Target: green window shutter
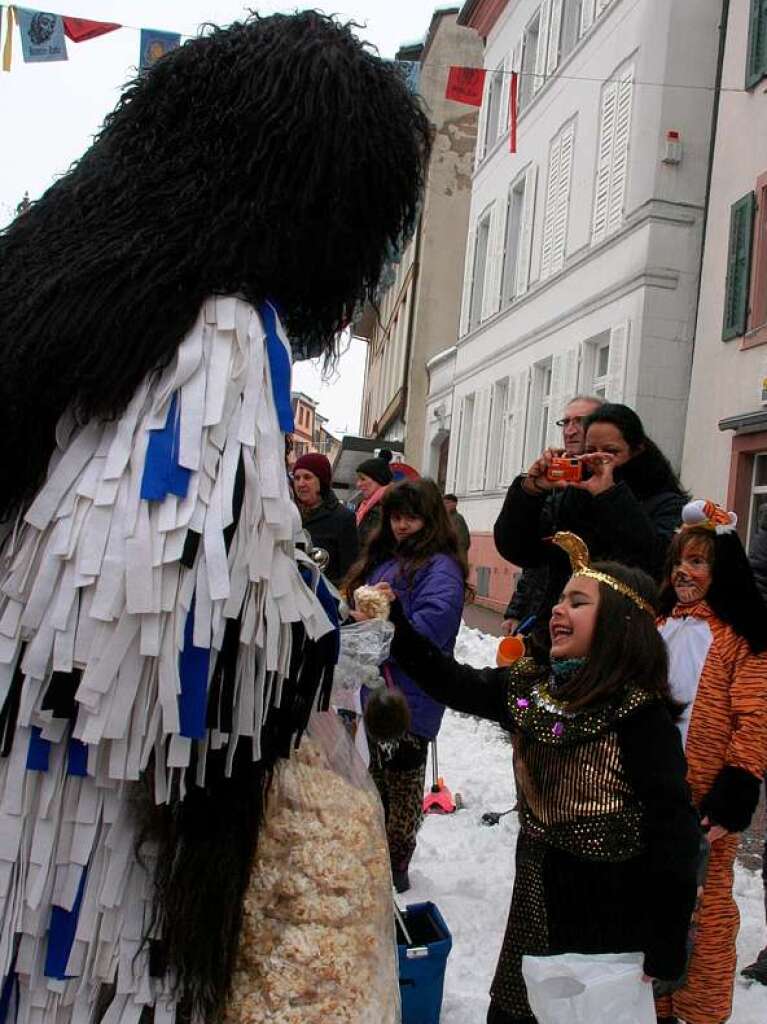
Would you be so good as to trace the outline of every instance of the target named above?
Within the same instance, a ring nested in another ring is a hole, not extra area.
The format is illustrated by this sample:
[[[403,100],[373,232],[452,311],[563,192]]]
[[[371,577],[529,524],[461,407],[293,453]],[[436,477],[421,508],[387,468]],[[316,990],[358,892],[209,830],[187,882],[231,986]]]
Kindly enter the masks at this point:
[[[747,55],[746,88],[750,89],[767,75],[767,0],[750,0],[750,10],[749,31]]]
[[[753,190],[732,205],[731,212],[727,272],[724,307],[723,340],[727,340],[744,334],[747,321],[750,281],[750,271],[755,201],[755,195]]]

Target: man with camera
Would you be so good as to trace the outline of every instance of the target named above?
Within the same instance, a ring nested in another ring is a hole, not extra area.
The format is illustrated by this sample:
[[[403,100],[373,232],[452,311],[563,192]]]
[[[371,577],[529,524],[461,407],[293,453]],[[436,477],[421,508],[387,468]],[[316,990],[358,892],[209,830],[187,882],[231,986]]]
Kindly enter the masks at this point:
[[[516,629],[518,625],[530,616],[539,614],[548,586],[548,567],[544,565],[524,569],[518,581],[505,613],[502,627],[504,634],[508,635]],[[582,455],[585,448],[585,433],[584,424],[587,417],[604,403],[597,396],[576,396],[565,407],[562,418],[556,424],[562,429],[563,449],[557,453],[569,460]],[[536,462],[520,486],[534,496],[540,494],[540,484],[537,489],[533,481],[541,474],[532,475],[535,469],[545,470],[539,464],[554,456],[553,450],[548,450]],[[550,490],[545,494],[547,504],[556,501],[557,490]],[[501,521],[500,516],[495,529],[496,544],[500,553],[504,554],[498,541],[499,525]],[[543,515],[545,511],[536,507],[533,514]],[[555,518],[553,510],[549,509],[552,514],[552,524]]]

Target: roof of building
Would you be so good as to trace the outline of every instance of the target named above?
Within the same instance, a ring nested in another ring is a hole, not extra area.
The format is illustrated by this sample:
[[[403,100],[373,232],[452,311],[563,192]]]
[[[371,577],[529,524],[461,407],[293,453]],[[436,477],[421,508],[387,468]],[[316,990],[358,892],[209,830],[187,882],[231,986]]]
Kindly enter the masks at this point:
[[[509,0],[465,0],[458,16],[457,23],[462,26],[475,28],[481,36],[486,37],[492,29],[500,15],[508,4]]]
[[[304,393],[299,391],[291,391],[291,403],[300,400],[316,409],[318,402]]]

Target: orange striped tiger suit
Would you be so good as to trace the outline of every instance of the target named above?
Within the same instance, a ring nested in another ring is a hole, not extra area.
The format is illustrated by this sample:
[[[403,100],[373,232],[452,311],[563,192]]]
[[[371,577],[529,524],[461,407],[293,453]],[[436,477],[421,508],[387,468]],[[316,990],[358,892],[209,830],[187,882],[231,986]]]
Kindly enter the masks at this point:
[[[714,614],[705,601],[692,606],[676,606],[669,619],[658,624],[669,648],[672,695],[679,696],[675,681],[675,654],[684,658],[689,670],[690,651],[675,648],[674,626],[683,626],[673,619],[693,617],[690,628],[709,626],[710,638],[689,714],[685,747],[688,764],[688,778],[695,804],[700,808],[723,769],[728,766],[746,771],[760,781],[767,767],[767,652],[754,656],[745,640]],[[685,986],[656,1002],[658,1016],[675,1016],[688,1024],[723,1024],[731,1014],[736,961],[736,940],[740,917],[732,893],[737,834],[729,834],[712,844],[709,867],[698,917],[695,944]]]

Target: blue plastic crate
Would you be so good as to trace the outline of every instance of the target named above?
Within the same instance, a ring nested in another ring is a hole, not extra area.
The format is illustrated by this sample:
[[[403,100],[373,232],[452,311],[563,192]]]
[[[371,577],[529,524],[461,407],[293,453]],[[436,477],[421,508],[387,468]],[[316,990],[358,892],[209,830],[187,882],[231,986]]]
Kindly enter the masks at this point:
[[[431,902],[409,904],[403,914],[405,923],[412,940],[412,945],[408,945],[398,923],[397,930],[399,966],[399,980],[402,1008],[402,1024],[439,1024],[447,959],[452,946],[452,936],[438,908]]]

